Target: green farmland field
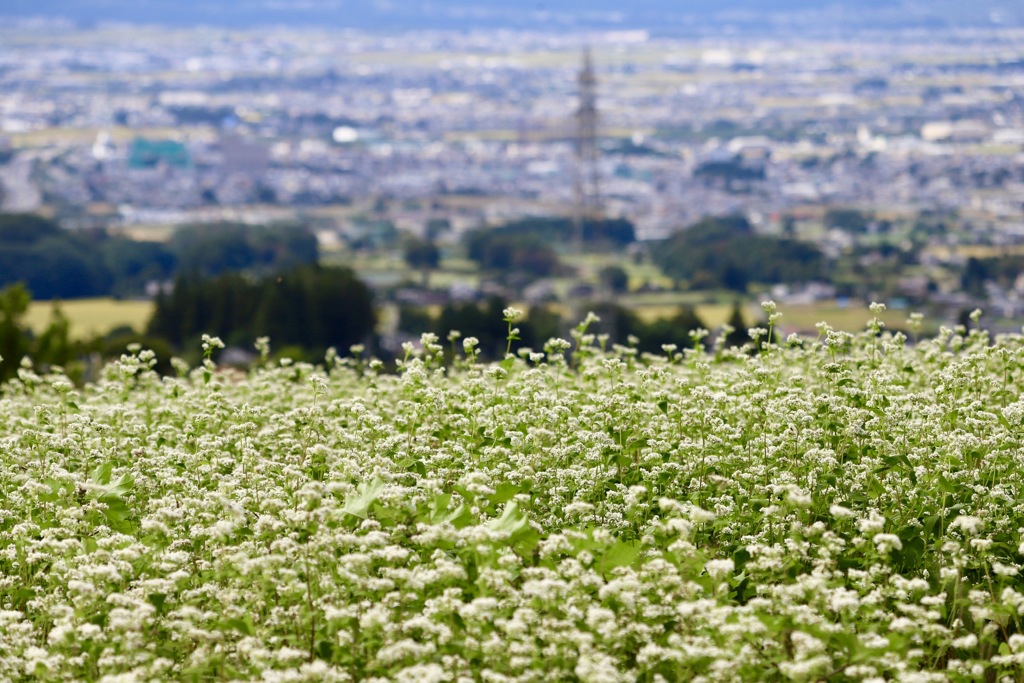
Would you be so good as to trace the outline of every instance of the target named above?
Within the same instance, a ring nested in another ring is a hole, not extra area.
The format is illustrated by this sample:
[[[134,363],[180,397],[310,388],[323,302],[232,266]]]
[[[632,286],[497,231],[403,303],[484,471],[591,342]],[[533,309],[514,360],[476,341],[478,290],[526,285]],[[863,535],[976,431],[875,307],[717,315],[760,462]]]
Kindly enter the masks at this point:
[[[628,347],[603,351],[582,324],[567,341],[493,365],[477,362],[473,339],[458,340],[455,365],[442,366],[445,342],[426,336],[394,374],[383,374],[376,362],[329,357],[326,366],[267,361],[247,374],[220,370],[212,359],[171,379],[156,376],[147,350],[109,364],[98,383],[75,389],[64,377],[23,372],[0,397],[0,680],[35,681],[865,681],[1023,681],[1024,666],[1024,336],[957,335],[948,329],[915,345],[874,325],[856,335],[827,329],[819,340],[791,337],[785,344],[639,357]]]

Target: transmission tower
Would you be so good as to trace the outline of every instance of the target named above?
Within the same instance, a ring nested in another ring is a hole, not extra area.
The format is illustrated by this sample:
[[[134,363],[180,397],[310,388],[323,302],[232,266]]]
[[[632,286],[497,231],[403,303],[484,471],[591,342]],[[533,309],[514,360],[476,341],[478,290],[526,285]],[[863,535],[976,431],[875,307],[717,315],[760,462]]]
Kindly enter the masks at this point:
[[[574,212],[573,217],[577,250],[583,251],[583,229],[585,221],[593,221],[602,218],[603,211],[600,188],[598,133],[598,114],[596,100],[596,88],[597,84],[590,49],[586,47],[583,57],[583,65],[577,79],[579,103],[575,115],[574,141],[575,145],[574,184]]]

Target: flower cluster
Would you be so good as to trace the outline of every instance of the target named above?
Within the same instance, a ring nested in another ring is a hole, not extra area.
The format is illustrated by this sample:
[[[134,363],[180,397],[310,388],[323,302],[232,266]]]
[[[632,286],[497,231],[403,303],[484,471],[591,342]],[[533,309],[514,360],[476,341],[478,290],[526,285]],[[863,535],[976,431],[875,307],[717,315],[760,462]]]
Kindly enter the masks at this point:
[[[21,371],[0,400],[0,680],[532,681],[821,680],[874,681],[1024,681],[1024,394],[1024,336],[948,331],[913,345],[873,323],[860,335],[839,335],[824,325],[820,338],[655,357],[619,345],[605,350],[586,330],[490,366],[475,362],[475,339],[463,340],[463,355],[446,369],[436,337],[409,351],[397,375],[383,374],[381,363],[330,356],[326,366],[266,361],[244,378],[219,372],[210,357],[175,379],[156,376],[152,353],[136,348],[105,369],[101,382],[77,390],[62,376]],[[518,311],[505,311],[511,335]]]

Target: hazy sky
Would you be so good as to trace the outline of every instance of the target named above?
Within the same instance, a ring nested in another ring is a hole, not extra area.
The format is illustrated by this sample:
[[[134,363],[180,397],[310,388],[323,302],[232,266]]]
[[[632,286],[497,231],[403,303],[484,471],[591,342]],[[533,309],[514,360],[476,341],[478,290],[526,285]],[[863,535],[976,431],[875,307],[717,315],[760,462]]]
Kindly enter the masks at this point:
[[[666,30],[727,22],[746,27],[783,26],[788,23],[834,25],[855,24],[868,27],[911,25],[937,27],[969,24],[1024,25],[1024,2],[1013,0],[765,0],[443,0],[0,0],[0,16],[67,17],[79,22],[127,21],[131,22],[244,26],[263,24],[311,24],[383,29],[405,29],[421,27],[465,28],[487,26],[567,28],[615,26]]]

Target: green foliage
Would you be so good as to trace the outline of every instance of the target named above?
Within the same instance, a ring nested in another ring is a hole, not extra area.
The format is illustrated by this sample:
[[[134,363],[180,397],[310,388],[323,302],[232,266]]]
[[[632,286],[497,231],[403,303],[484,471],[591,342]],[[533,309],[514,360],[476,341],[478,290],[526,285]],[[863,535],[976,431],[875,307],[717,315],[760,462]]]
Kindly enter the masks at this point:
[[[14,376],[19,362],[30,351],[30,341],[23,324],[23,318],[31,301],[31,294],[19,283],[0,290],[0,359],[0,378],[7,379]]]
[[[0,360],[0,382],[16,376],[24,358],[29,357],[33,363],[28,366],[43,369],[58,365],[76,380],[80,377],[81,366],[77,361],[86,351],[85,346],[71,341],[68,321],[58,306],[54,308],[50,324],[39,337],[34,337],[23,322],[32,298],[31,294],[20,282],[0,290]]]
[[[598,303],[589,307],[601,319],[590,327],[590,332],[600,335],[608,335],[608,344],[632,345],[640,352],[662,354],[664,345],[673,345],[680,349],[692,347],[691,332],[706,327],[697,315],[693,307],[681,306],[673,316],[645,322],[635,312],[612,303]]]
[[[414,269],[427,270],[436,269],[440,262],[440,251],[434,242],[430,240],[426,240],[410,237],[406,241],[403,247],[403,255],[407,264]]]
[[[67,299],[106,295],[135,295],[141,293],[146,281],[166,279],[174,270],[176,258],[165,245],[139,242],[112,236],[103,231],[63,231],[51,220],[29,214],[0,214],[0,286],[20,281],[25,283],[36,298],[47,300],[57,298]]]
[[[866,232],[873,217],[858,210],[846,208],[831,208],[826,213],[823,220],[824,224],[827,228],[836,228],[851,233],[858,234]]]
[[[46,299],[97,296],[108,292],[112,276],[97,253],[107,238],[103,233],[83,233],[63,231],[52,221],[30,214],[0,214],[0,287],[23,281],[36,297]]]
[[[161,294],[157,299],[153,318],[148,327],[149,333],[163,338],[180,347],[196,341],[205,332],[223,338],[229,343],[249,348],[256,337],[269,336],[277,346],[298,345],[308,350],[313,357],[323,357],[323,352],[330,346],[346,353],[351,345],[365,342],[373,333],[375,318],[370,290],[351,270],[307,265],[259,279],[232,273],[209,279],[180,276],[169,294]]]
[[[492,364],[477,362],[468,342],[451,368],[440,369],[437,346],[428,334],[392,375],[370,359],[332,359],[328,367],[269,359],[246,374],[219,372],[210,354],[221,340],[206,338],[203,365],[162,379],[150,350],[130,350],[77,391],[62,374],[25,371],[0,391],[0,676],[5,680],[399,680],[860,681],[865,680],[1020,681],[1024,670],[1023,477],[1019,457],[1024,430],[1024,336],[946,331],[914,344],[878,328],[879,305],[863,333],[845,335],[822,323],[819,336],[763,345],[753,354],[714,345],[659,356],[604,344],[593,316],[541,352]],[[520,317],[511,309],[493,320],[501,332]],[[14,291],[0,298],[15,313],[26,298]],[[762,308],[774,324],[780,313],[768,302]]]
[[[209,276],[229,271],[264,273],[317,261],[316,237],[304,228],[292,226],[252,226],[236,224],[185,227],[179,230],[169,244],[136,241],[111,235],[105,231],[80,231],[62,230],[53,221],[31,214],[0,214],[0,287],[23,281],[36,298],[43,300],[80,298],[98,296],[139,296],[149,281],[163,282],[180,272]]]
[[[628,273],[620,266],[616,265],[609,265],[604,267],[599,271],[598,276],[601,284],[614,294],[620,294],[628,291],[629,279]]]
[[[707,181],[720,183],[729,189],[736,190],[748,187],[753,181],[761,181],[765,179],[765,172],[763,166],[753,166],[745,163],[741,158],[738,157],[723,161],[708,161],[700,164],[694,171],[695,178]]]
[[[432,331],[441,339],[445,339],[452,330],[458,331],[463,338],[474,337],[478,340],[478,348],[483,359],[501,359],[506,345],[506,326],[502,323],[503,311],[508,304],[499,297],[491,297],[481,305],[473,302],[450,302],[443,307],[433,325]]]
[[[1018,278],[1024,271],[1024,256],[1016,255],[1006,255],[1004,256],[984,258],[970,257],[966,261],[961,276],[961,286],[963,290],[977,297],[985,297],[987,293],[984,286],[986,282],[991,282],[1007,289],[1013,288]]]
[[[729,319],[726,324],[728,330],[725,336],[726,345],[732,347],[741,347],[750,341],[750,336],[748,331],[749,327],[745,320],[740,302],[735,300]]]
[[[61,233],[59,226],[49,219],[33,214],[20,214],[0,213],[0,242],[8,247],[20,245],[29,246],[49,238],[59,237]]]
[[[683,306],[671,317],[646,322],[630,310],[611,303],[597,303],[589,306],[601,319],[589,329],[593,334],[608,334],[608,344],[634,345],[638,352],[662,353],[664,344],[673,344],[680,348],[693,347],[690,332],[706,328],[691,306]],[[493,298],[481,305],[470,303],[449,303],[442,310],[438,318],[426,327],[443,340],[454,330],[460,333],[461,338],[474,337],[478,340],[478,351],[482,360],[501,360],[507,347],[506,329],[498,323],[506,304],[502,298]],[[549,340],[563,335],[568,328],[568,324],[557,311],[550,307],[534,305],[523,319],[516,322],[515,327],[519,330],[515,344],[511,345],[512,353],[523,347],[541,351]],[[424,312],[403,308],[401,328],[410,331],[416,320],[429,319]]]
[[[822,278],[824,271],[824,257],[818,249],[810,244],[790,239],[783,239],[755,234],[745,219],[738,217],[706,219],[677,233],[652,250],[652,259],[670,277],[688,282],[693,289],[725,288],[742,293],[746,291],[748,282],[767,284],[783,282],[800,282]]]
[[[531,217],[514,221],[490,229],[490,231],[511,235],[534,238],[549,244],[568,244],[577,239],[576,226],[571,219],[559,217]],[[629,220],[618,218],[595,219],[589,218],[582,221],[582,239],[585,247],[589,249],[609,249],[620,248],[634,242],[636,238],[633,224]]]
[[[556,247],[572,244],[579,238],[573,221],[567,218],[547,217],[531,217],[498,226],[483,228],[466,233],[463,240],[468,256],[479,263],[481,267],[490,270],[523,272],[540,277],[558,274],[564,270],[558,259]],[[625,219],[589,220],[582,222],[582,239],[584,248],[591,250],[619,249],[635,241],[634,225]]]
[[[248,271],[263,274],[317,262],[318,253],[316,238],[307,228],[292,225],[258,226],[230,223],[220,223],[211,225],[184,226],[175,232],[170,245],[176,256],[180,272],[208,277],[234,271]]]
[[[98,246],[102,266],[109,273],[110,285],[106,294],[128,297],[135,296],[145,291],[145,287],[148,282],[162,282],[169,279],[177,267],[177,258],[174,252],[165,244],[113,238],[102,241]]]
[[[506,272],[521,272],[538,277],[552,276],[560,272],[562,268],[558,255],[545,239],[529,234],[518,235],[495,229],[482,229],[467,233],[463,239],[469,258],[477,262],[482,269]]]

